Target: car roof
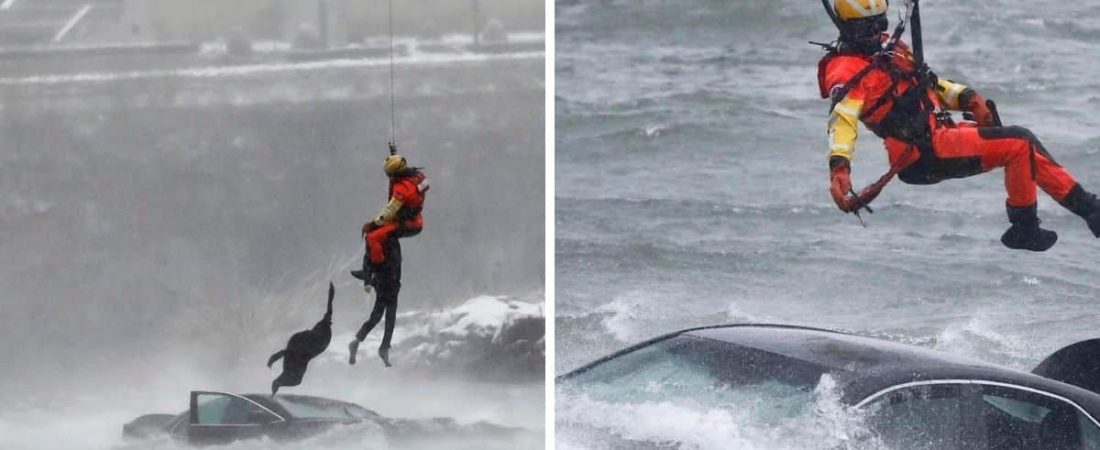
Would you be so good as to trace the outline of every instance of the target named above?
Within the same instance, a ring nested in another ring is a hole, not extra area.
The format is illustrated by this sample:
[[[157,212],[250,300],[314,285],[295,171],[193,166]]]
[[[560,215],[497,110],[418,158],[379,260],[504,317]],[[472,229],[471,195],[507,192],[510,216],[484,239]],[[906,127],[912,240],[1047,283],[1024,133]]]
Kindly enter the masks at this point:
[[[289,411],[281,404],[277,400],[273,395],[260,393],[250,393],[246,394],[236,394],[242,397],[249,399],[286,417],[294,417],[293,413]],[[374,416],[379,416],[375,411],[365,408],[355,403],[346,401],[323,397],[309,395],[291,394],[279,394],[278,397],[287,399],[291,401],[298,399],[314,400],[319,402],[337,404],[345,406],[354,406]]]
[[[279,394],[277,397],[291,399],[308,399],[326,402],[341,403],[351,403],[346,401],[310,395],[292,394]],[[236,394],[255,401],[272,401],[276,398],[273,395],[264,393],[250,393],[246,394]]]
[[[918,347],[840,332],[811,328],[777,325],[729,325],[686,330],[680,333],[735,344],[823,366],[838,372],[868,372],[891,368],[904,369],[938,366],[990,366],[984,363],[976,363],[949,355]]]
[[[688,335],[743,346],[825,367],[836,379],[845,403],[854,404],[879,392],[900,384],[938,380],[976,380],[996,382],[1044,391],[1072,400],[1096,418],[1100,418],[1100,394],[1033,374],[977,361],[969,360],[923,348],[835,331],[795,326],[750,324],[707,327],[684,330],[669,336]]]

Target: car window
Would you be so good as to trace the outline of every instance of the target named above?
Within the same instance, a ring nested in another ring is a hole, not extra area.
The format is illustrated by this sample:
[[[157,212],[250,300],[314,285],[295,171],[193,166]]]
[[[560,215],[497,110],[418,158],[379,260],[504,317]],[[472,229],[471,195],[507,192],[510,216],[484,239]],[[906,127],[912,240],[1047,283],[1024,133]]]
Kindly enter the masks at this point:
[[[968,431],[971,427],[968,414],[975,397],[972,389],[964,385],[922,385],[897,390],[887,394],[868,407],[867,427],[887,448],[901,450],[979,450],[977,435]]]
[[[243,425],[267,423],[279,420],[278,417],[249,401],[239,397],[224,394],[205,393],[197,395],[197,425]]]
[[[811,402],[813,390],[824,372],[822,368],[800,361],[711,339],[683,335],[661,341],[601,363],[563,380],[562,387],[568,392],[587,395],[599,400],[618,403],[652,401],[679,401],[688,399],[705,406],[720,407],[733,405],[752,399],[766,398],[764,403],[775,409],[776,416],[791,417]]]
[[[983,386],[982,398],[983,402],[983,415],[989,449],[1003,450],[1095,450],[1097,446],[1095,425],[1073,405],[1057,398],[1042,394],[1009,387],[993,386]]]
[[[919,450],[927,449],[1018,450],[1100,450],[1100,431],[1091,420],[1070,403],[1048,395],[1012,387],[999,385],[962,383],[958,384],[928,384],[909,387],[890,392],[868,406],[868,426],[885,446],[892,449]]]
[[[1080,414],[1078,423],[1080,424],[1082,450],[1100,450],[1100,429],[1088,418]]]

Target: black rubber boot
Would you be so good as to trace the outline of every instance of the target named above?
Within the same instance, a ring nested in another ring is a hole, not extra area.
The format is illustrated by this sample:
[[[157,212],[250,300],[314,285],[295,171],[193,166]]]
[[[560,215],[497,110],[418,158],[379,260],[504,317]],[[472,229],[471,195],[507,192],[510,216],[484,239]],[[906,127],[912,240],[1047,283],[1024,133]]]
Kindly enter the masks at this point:
[[[361,270],[352,270],[351,274],[353,277],[364,281],[365,285],[369,285],[373,284],[373,272],[369,269],[365,269]]]
[[[356,278],[360,280],[364,281],[364,287],[371,287],[375,285],[375,275],[376,271],[370,266],[366,266],[361,270],[355,270],[351,271],[351,275]]]
[[[1027,207],[1016,207],[1006,206],[1009,220],[1013,225],[1000,237],[1002,242],[1007,248],[1040,252],[1045,251],[1052,247],[1057,241],[1057,233],[1039,227],[1040,221],[1037,217],[1037,205],[1032,205]]]
[[[1061,204],[1070,211],[1084,219],[1094,236],[1100,238],[1100,203],[1097,199],[1097,196],[1086,191],[1078,184],[1073,187],[1069,194],[1059,202]]]

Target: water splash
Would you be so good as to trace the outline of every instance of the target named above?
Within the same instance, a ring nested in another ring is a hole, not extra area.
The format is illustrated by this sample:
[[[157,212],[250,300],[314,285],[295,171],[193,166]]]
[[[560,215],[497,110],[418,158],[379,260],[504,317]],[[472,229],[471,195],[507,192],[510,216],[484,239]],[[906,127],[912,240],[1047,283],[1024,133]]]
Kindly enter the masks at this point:
[[[558,390],[557,413],[559,426],[557,438],[567,448],[628,448],[633,445],[642,448],[717,449],[735,448],[748,450],[867,449],[881,448],[864,425],[862,414],[841,403],[835,380],[825,375],[813,391],[794,396],[778,396],[774,386],[757,386],[725,390],[715,393],[725,404],[703,403],[682,398],[663,398],[658,394],[648,400],[634,403],[616,403],[599,400],[567,387]]]

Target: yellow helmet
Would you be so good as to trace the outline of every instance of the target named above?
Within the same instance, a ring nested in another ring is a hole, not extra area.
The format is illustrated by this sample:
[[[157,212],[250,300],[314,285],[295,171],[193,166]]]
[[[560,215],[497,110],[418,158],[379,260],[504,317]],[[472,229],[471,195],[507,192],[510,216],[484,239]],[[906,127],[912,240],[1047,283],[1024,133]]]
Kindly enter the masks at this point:
[[[888,7],[888,0],[834,0],[834,10],[840,20],[845,21],[862,19],[886,14]]]
[[[406,169],[407,165],[406,159],[404,157],[397,154],[391,154],[385,159],[384,166],[384,170],[387,175],[391,176]]]

